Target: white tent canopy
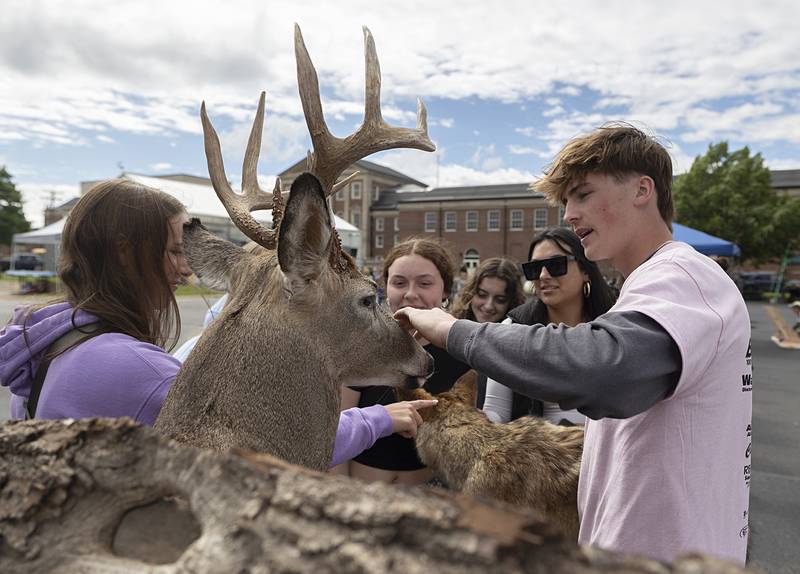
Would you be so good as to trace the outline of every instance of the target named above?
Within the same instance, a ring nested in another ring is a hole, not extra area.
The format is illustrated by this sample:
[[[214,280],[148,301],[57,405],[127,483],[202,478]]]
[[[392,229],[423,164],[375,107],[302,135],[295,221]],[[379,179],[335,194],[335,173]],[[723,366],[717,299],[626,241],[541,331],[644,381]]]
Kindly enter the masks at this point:
[[[211,186],[129,173],[125,173],[122,177],[162,191],[176,198],[186,207],[190,217],[198,217],[202,220],[204,216],[228,218],[227,212]],[[47,250],[43,258],[45,269],[55,271],[57,265],[61,236],[66,218],[31,232],[14,234],[12,241],[12,260],[17,253],[18,245],[44,246]],[[361,246],[361,233],[359,229],[338,216],[334,215],[334,224],[340,236],[344,248],[353,253]],[[272,210],[262,210],[253,213],[257,221],[267,226],[272,226]]]
[[[12,262],[16,259],[17,254],[20,252],[19,245],[41,246],[45,247],[46,251],[42,257],[45,270],[51,271],[55,271],[59,255],[61,236],[66,218],[65,218],[36,230],[22,233],[17,233],[12,236]]]
[[[147,176],[131,173],[125,173],[123,177],[150,187],[158,189],[176,198],[186,207],[189,215],[198,217],[202,220],[203,216],[229,217],[212,186]],[[358,250],[361,243],[361,233],[359,229],[340,217],[334,215],[334,225],[340,236],[343,247],[349,250]],[[256,220],[268,226],[272,225],[272,215],[271,210],[263,210],[252,213]]]

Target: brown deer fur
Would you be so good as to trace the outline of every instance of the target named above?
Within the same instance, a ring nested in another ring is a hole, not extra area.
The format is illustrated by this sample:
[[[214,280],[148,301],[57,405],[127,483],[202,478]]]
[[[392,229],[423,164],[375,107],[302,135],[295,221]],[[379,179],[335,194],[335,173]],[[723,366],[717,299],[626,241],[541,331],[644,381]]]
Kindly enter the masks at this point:
[[[398,391],[403,399],[437,398],[439,404],[419,411],[424,422],[418,428],[416,446],[421,460],[452,488],[477,497],[484,497],[530,508],[541,513],[570,540],[578,540],[577,488],[584,433],[582,427],[562,427],[536,417],[524,417],[506,424],[494,424],[475,405],[477,373],[470,371],[460,378],[452,390],[433,397],[422,389]]]
[[[332,269],[328,257],[335,244],[327,205],[320,183],[309,173],[295,180],[280,230],[277,250],[253,254],[207,232],[196,221],[184,228],[184,243],[190,266],[203,281],[230,292],[230,300],[219,317],[209,326],[182,367],[155,424],[157,430],[184,443],[221,450],[237,447],[268,453],[293,463],[324,471],[330,462],[339,414],[340,386],[380,380],[383,384],[402,385],[412,378],[426,376],[432,369],[430,356],[402,329],[385,308],[376,304],[376,284],[358,271],[350,256],[343,254],[347,273]]]

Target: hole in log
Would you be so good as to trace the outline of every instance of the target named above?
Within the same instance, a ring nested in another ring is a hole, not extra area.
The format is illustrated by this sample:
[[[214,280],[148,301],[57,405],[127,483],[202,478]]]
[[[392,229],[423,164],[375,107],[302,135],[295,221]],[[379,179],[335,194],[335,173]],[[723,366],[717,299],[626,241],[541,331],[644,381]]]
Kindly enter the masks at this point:
[[[185,499],[169,497],[145,505],[132,508],[124,514],[114,534],[112,545],[112,552],[119,557],[129,558],[152,564],[167,564],[175,562],[193,542],[201,536],[202,529]]]

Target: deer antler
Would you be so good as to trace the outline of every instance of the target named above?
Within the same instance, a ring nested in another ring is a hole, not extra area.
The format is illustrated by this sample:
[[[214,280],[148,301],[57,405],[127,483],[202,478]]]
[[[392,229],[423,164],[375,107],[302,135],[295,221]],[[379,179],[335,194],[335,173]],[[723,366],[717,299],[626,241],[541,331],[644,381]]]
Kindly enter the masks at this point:
[[[416,129],[389,126],[383,120],[380,107],[380,69],[373,38],[369,30],[363,26],[365,46],[366,78],[365,111],[363,124],[357,131],[344,139],[333,136],[327,127],[321,107],[318,77],[303,40],[299,26],[295,23],[295,48],[299,91],[307,124],[315,152],[309,152],[307,169],[316,175],[329,196],[333,191],[336,180],[345,169],[356,161],[378,151],[399,148],[412,148],[434,152],[435,146],[427,135],[427,112],[422,101],[418,100]]]
[[[276,180],[276,185],[271,195],[261,190],[257,180],[257,165],[260,152],[265,102],[265,93],[261,92],[257,113],[251,130],[243,164],[242,187],[242,194],[234,192],[227,180],[218,136],[206,113],[204,101],[201,106],[201,117],[204,134],[204,142],[210,178],[215,191],[234,223],[247,237],[268,249],[276,249],[277,229],[282,213],[283,204],[281,190],[280,179]],[[273,229],[268,229],[252,218],[251,211],[273,208]]]

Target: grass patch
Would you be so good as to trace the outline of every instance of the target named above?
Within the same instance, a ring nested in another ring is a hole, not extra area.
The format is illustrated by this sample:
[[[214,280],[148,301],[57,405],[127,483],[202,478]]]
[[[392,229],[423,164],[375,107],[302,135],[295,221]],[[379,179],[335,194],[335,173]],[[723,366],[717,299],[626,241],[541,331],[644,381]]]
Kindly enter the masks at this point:
[[[175,293],[175,296],[200,295],[221,295],[221,292],[211,289],[199,284],[186,284],[184,285],[179,285]]]

